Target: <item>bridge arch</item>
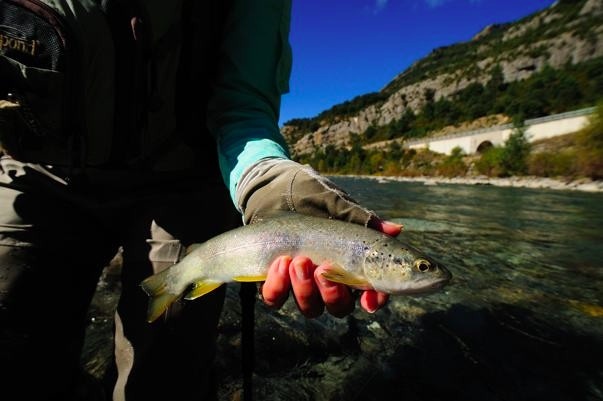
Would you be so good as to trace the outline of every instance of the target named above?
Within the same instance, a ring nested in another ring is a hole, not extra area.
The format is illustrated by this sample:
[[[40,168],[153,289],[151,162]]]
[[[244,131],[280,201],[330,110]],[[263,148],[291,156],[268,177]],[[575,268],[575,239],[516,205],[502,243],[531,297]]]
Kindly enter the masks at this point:
[[[477,153],[482,154],[486,152],[489,149],[495,146],[494,145],[490,140],[486,140],[484,141],[483,141],[477,146],[476,151]]]

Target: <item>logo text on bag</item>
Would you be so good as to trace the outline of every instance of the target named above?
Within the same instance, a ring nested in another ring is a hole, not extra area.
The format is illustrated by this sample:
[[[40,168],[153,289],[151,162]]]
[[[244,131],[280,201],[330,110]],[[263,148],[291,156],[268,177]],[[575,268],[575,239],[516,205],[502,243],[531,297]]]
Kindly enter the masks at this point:
[[[38,50],[39,44],[39,40],[26,40],[17,38],[7,35],[3,33],[0,33],[0,50],[3,51],[7,50],[11,50],[27,54],[33,56],[35,56]]]

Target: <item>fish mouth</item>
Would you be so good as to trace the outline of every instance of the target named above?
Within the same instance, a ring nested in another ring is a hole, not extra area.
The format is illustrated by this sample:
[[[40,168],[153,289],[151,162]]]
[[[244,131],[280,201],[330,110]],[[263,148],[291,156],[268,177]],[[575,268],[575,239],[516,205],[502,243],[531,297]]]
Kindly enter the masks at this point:
[[[451,277],[444,277],[434,281],[433,281],[425,285],[417,286],[409,288],[406,288],[397,292],[398,294],[403,295],[426,295],[437,292],[446,285],[449,281]]]
[[[433,283],[429,286],[428,285],[428,289],[438,290],[445,286],[449,282],[451,277],[445,277]]]

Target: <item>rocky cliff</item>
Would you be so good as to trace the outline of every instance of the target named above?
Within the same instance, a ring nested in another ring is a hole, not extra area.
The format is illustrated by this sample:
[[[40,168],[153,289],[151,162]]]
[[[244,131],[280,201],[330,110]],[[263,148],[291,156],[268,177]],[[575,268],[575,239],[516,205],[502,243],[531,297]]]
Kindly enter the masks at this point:
[[[473,83],[485,84],[490,80],[495,69],[500,72],[505,83],[523,80],[540,71],[546,66],[561,68],[570,64],[577,64],[603,56],[603,0],[560,0],[548,8],[513,23],[487,26],[473,37],[470,41],[436,49],[397,76],[379,92],[352,100],[342,107],[335,106],[309,121],[293,120],[282,127],[282,132],[289,142],[294,155],[303,155],[330,144],[339,147],[348,146],[351,134],[362,134],[371,126],[377,127],[386,125],[398,119],[409,110],[417,112],[424,106],[429,97],[433,100],[448,98]]]

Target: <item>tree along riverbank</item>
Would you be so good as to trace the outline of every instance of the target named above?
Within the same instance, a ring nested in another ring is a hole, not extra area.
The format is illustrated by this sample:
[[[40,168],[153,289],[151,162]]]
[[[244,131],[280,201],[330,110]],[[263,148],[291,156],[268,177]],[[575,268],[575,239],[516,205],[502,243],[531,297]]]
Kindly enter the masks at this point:
[[[593,180],[585,178],[575,180],[532,176],[515,176],[502,178],[482,176],[464,177],[424,176],[414,177],[392,176],[358,175],[340,175],[344,176],[371,179],[380,182],[396,181],[407,182],[422,182],[426,185],[451,184],[476,185],[490,185],[502,187],[516,187],[538,189],[565,190],[571,190],[589,192],[603,192],[603,180]]]

